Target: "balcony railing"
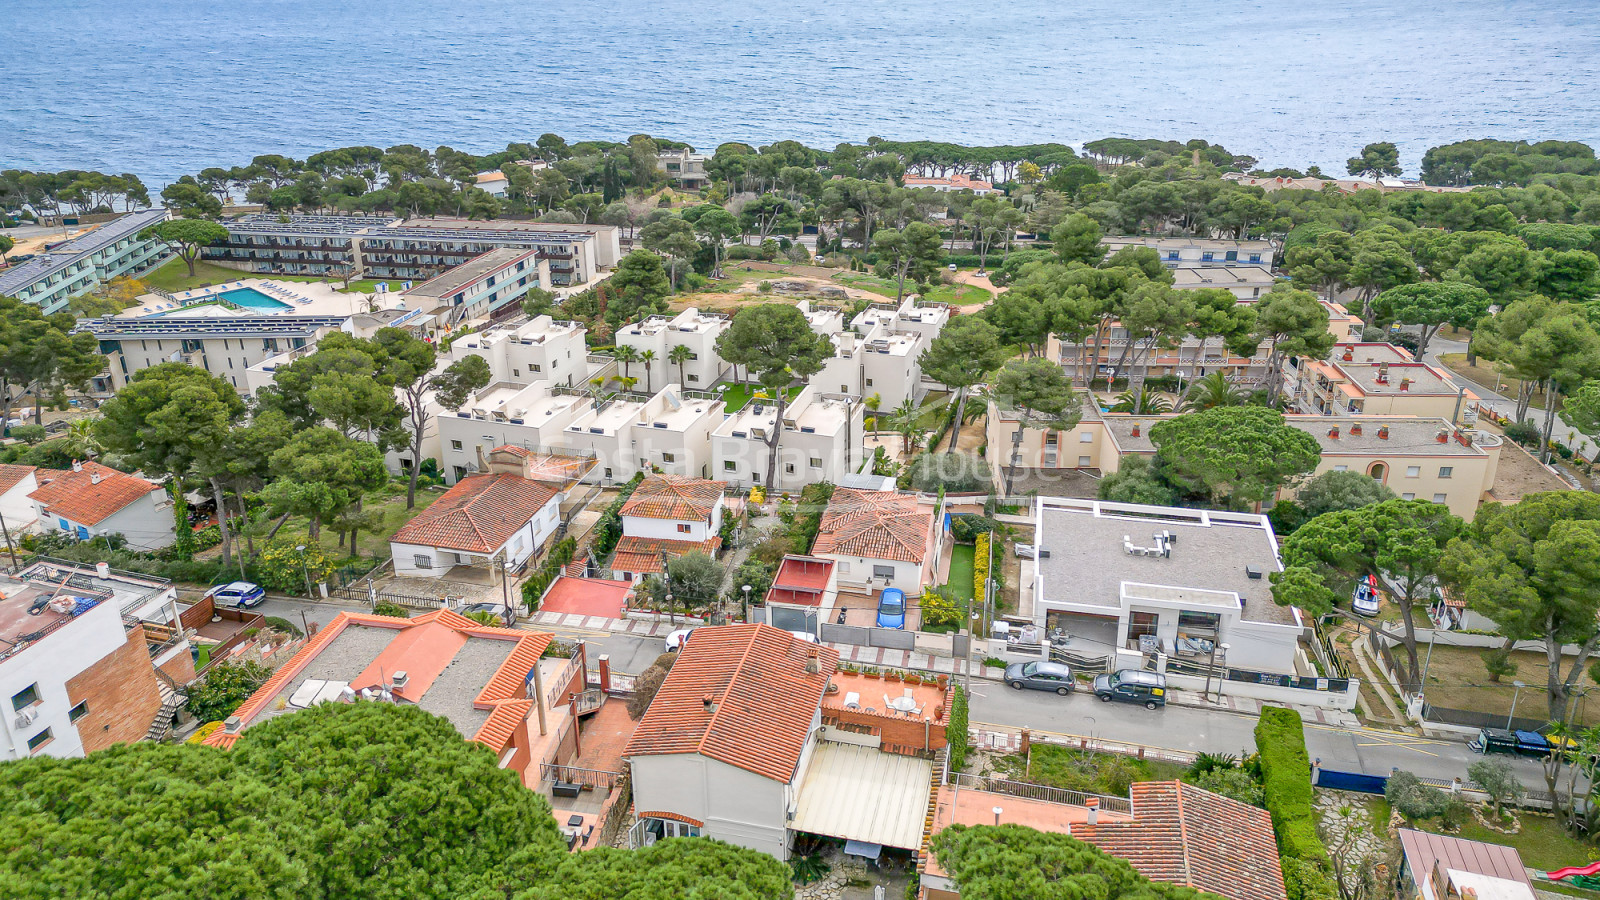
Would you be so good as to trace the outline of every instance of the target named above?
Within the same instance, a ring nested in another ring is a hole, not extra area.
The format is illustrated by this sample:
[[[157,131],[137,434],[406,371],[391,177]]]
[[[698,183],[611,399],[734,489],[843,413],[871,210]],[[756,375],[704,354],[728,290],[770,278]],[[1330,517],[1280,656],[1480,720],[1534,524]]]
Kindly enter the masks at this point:
[[[996,778],[987,778],[966,773],[950,772],[945,783],[999,794],[1072,806],[1086,807],[1089,799],[1096,799],[1100,809],[1127,815],[1132,815],[1132,804],[1129,798],[1094,794]]]

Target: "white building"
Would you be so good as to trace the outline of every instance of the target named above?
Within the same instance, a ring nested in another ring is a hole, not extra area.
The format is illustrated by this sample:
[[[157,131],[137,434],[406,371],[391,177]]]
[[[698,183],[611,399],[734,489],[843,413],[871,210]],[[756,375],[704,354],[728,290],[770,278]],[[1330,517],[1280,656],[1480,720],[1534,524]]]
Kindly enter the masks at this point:
[[[727,315],[701,312],[692,306],[676,314],[650,316],[639,322],[625,326],[614,335],[617,347],[629,346],[642,354],[648,351],[656,354],[647,372],[641,363],[634,363],[645,378],[647,391],[654,389],[649,381],[660,384],[673,380],[691,389],[708,389],[721,379],[727,367],[715,350],[716,339],[729,327],[731,320]],[[688,361],[680,365],[670,362],[674,347],[685,346],[690,354]]]
[[[165,209],[147,209],[133,212],[101,225],[31,259],[12,266],[0,273],[0,294],[38,305],[47,314],[63,311],[71,297],[88,293],[118,277],[139,275],[172,257],[164,242],[140,237],[141,232],[166,220],[171,212]]]
[[[29,496],[38,486],[35,466],[5,464],[0,466],[0,517],[5,521],[0,529],[14,539],[21,534],[34,532],[37,522],[37,508]]]
[[[501,326],[484,332],[465,335],[451,343],[450,360],[457,361],[469,355],[482,356],[490,366],[492,381],[526,384],[542,380],[555,384],[584,388],[589,375],[584,326],[574,322],[553,320],[549,315],[541,315],[515,326]]]
[[[1170,267],[1186,265],[1217,266],[1250,266],[1271,267],[1276,246],[1271,241],[1222,239],[1180,236],[1108,236],[1101,241],[1112,253],[1129,246],[1150,248],[1157,251],[1163,263]]]
[[[1301,674],[1297,666],[1298,642],[1310,623],[1298,609],[1274,602],[1269,575],[1282,569],[1273,529],[1265,515],[1040,497],[1034,507],[1037,558],[1025,568],[1026,589],[1032,589],[1035,621],[1054,642],[1065,640],[1074,653],[1102,652],[1114,657],[1116,667],[1141,668],[1159,656],[1211,663],[1226,643],[1225,663],[1231,667],[1270,673]]]
[[[454,484],[477,470],[476,462],[492,449],[506,445],[535,449],[559,446],[564,429],[594,405],[589,397],[569,389],[553,390],[550,381],[540,380],[529,384],[502,382],[490,385],[476,394],[459,410],[441,410],[434,419],[437,432],[435,458],[439,460],[441,472],[448,483]]]
[[[701,552],[714,558],[721,545],[720,533],[725,513],[724,493],[727,483],[698,478],[652,475],[640,482],[620,511],[623,534],[616,547],[611,570],[629,581],[640,575],[664,572],[663,560],[694,552]]]
[[[394,535],[389,544],[397,575],[441,577],[455,566],[517,567],[540,550],[560,524],[560,505],[565,494],[554,485],[513,474],[492,471],[464,478]]]
[[[797,494],[805,485],[821,481],[837,483],[843,477],[859,470],[867,457],[863,448],[864,406],[859,395],[825,393],[829,386],[814,384],[807,386],[786,406],[774,489]],[[717,425],[712,433],[712,474],[740,488],[765,483],[771,454],[766,440],[776,424],[776,405],[770,402],[751,401]]]
[[[590,479],[605,484],[626,481],[639,472],[657,469],[665,473],[702,478],[712,474],[711,434],[722,419],[722,400],[715,395],[681,391],[677,384],[670,384],[653,395],[627,393],[593,403],[566,427],[555,445],[566,451],[593,455],[598,462]]]
[[[835,320],[824,311],[805,310],[813,325],[833,341],[834,353],[811,380],[826,390],[866,397],[878,396],[879,410],[892,410],[908,399],[917,403],[927,391],[920,366],[920,357],[949,320],[949,309],[941,304],[919,305],[915,298],[907,298],[897,307],[892,304],[874,304],[851,320],[849,330],[831,330]]]
[[[72,470],[35,470],[38,487],[28,495],[33,502],[40,530],[44,532],[56,531],[85,541],[104,536],[121,536],[131,550],[152,551],[170,546],[177,540],[170,496],[162,486],[139,477],[127,474],[92,461],[74,463]]]
[[[630,833],[630,844],[642,846],[663,838],[683,836],[710,837],[787,859],[792,837],[788,822],[798,808],[800,788],[819,742],[822,696],[838,662],[835,650],[806,643],[770,626],[745,624],[699,629],[683,649],[623,752],[631,767],[637,823]]]
[[[837,488],[823,515],[810,555],[837,562],[837,585],[842,589],[871,593],[896,587],[912,598],[920,597],[923,587],[932,583],[934,566],[939,556],[938,540],[942,530],[935,527],[935,508],[910,494]]]
[[[19,759],[33,756],[76,757],[120,743],[143,740],[164,704],[155,669],[181,656],[186,663],[191,649],[181,630],[162,642],[145,632],[144,620],[171,622],[179,619],[171,583],[123,573],[37,562],[17,574],[0,574],[0,704],[0,759]]]
[[[1183,290],[1217,288],[1229,290],[1239,301],[1256,300],[1271,290],[1277,279],[1267,267],[1251,265],[1230,265],[1184,264],[1171,269],[1175,288]]]
[[[541,257],[538,251],[526,249],[496,248],[448,270],[435,277],[402,291],[402,297],[409,308],[422,309],[436,316],[442,325],[453,327],[474,319],[507,315],[505,307],[518,308],[530,288],[550,289],[552,285],[548,260]]]

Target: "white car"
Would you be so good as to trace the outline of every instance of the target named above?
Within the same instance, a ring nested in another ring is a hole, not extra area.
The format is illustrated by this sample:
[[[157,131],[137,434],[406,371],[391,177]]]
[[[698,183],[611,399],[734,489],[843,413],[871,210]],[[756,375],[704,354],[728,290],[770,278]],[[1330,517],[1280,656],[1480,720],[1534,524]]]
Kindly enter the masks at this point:
[[[672,631],[665,639],[665,651],[671,652],[680,650],[688,640],[690,635],[694,629],[685,628]]]
[[[1015,554],[1018,558],[1025,559],[1034,559],[1036,556],[1036,548],[1033,544],[1017,543],[1013,545]]]

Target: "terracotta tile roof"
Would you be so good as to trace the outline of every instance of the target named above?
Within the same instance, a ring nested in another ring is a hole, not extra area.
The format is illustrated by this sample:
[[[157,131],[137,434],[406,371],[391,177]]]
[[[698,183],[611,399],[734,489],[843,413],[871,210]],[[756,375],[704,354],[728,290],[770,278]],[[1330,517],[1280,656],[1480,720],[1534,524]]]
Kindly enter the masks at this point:
[[[398,531],[392,538],[394,542],[484,554],[494,553],[558,494],[549,484],[512,475],[481,474],[463,479]]]
[[[35,473],[36,467],[31,466],[6,464],[0,466],[0,495],[4,494],[23,481],[31,474]]]
[[[1286,894],[1277,847],[1269,815],[1265,811],[1177,781],[1135,783],[1131,789],[1133,821],[1094,825],[1072,824],[1070,834],[1128,862],[1152,880],[1190,886],[1234,900],[1284,900]]]
[[[794,776],[827,683],[837,666],[838,651],[798,640],[788,632],[757,623],[698,628],[677,659],[623,753],[625,757],[696,753],[786,784]],[[807,673],[807,662],[815,653],[819,672]],[[707,697],[715,709],[707,710]]]
[[[613,571],[646,574],[663,572],[661,557],[662,552],[673,558],[692,552],[701,552],[714,557],[722,542],[720,536],[715,536],[705,541],[678,541],[625,535],[618,542],[611,564]]]
[[[160,486],[142,478],[124,473],[92,461],[82,462],[79,470],[36,470],[41,486],[27,496],[45,506],[49,513],[83,525],[95,525],[150,493],[162,490]]]
[[[310,640],[234,713],[242,721],[241,731],[260,715],[289,684],[349,626],[391,629],[397,634],[372,665],[350,681],[357,690],[379,665],[386,666],[385,676],[397,670],[408,671],[407,687],[395,692],[404,700],[417,702],[470,638],[516,641],[515,647],[473,700],[473,707],[492,711],[472,739],[497,751],[503,750],[517,726],[533,708],[526,696],[526,679],[553,639],[551,634],[484,626],[451,610],[438,610],[408,620],[362,613],[342,612]],[[229,734],[219,729],[204,741],[209,746],[229,748],[239,739],[240,733]]]
[[[898,560],[919,563],[923,561],[934,516],[932,510],[919,504],[915,496],[885,491],[870,491],[840,488],[835,491],[822,518],[817,537],[811,551],[814,556],[828,553],[872,559]]]
[[[495,463],[494,454],[504,454],[521,459],[521,476],[532,480],[549,482],[563,488],[581,479],[596,463],[595,458],[545,453],[514,445],[508,444],[497,447],[490,451],[488,462]]]
[[[621,510],[620,515],[649,518],[709,522],[714,510],[724,493],[726,482],[669,475],[652,475],[644,479],[635,489]]]

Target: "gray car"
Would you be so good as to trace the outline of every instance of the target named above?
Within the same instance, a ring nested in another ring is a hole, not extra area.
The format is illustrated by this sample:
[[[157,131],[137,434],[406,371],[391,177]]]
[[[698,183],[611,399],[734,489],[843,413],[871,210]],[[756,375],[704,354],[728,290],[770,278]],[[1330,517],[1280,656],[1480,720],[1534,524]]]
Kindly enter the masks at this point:
[[[1070,667],[1064,664],[1052,662],[1036,661],[1025,663],[1015,663],[1007,666],[1004,675],[1004,681],[1010,687],[1016,690],[1030,689],[1052,691],[1064,696],[1072,693],[1075,687]]]

